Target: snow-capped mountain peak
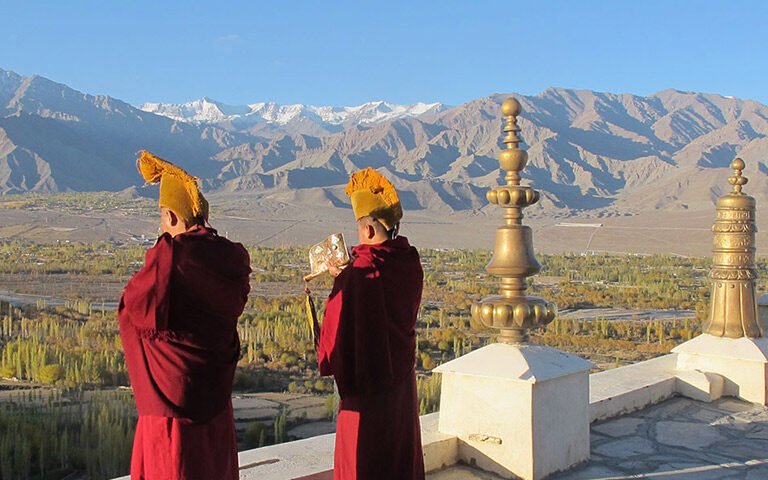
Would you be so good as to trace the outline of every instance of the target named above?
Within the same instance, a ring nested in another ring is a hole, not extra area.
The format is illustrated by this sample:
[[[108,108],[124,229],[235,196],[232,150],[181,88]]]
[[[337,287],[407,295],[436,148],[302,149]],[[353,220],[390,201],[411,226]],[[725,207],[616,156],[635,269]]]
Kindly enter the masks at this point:
[[[194,101],[181,104],[145,103],[138,107],[142,110],[160,115],[179,121],[191,123],[217,123],[226,121],[232,117],[248,114],[250,110],[247,106],[230,106],[205,97]]]
[[[345,106],[341,107],[294,104],[281,105],[274,102],[261,102],[240,106],[229,105],[204,97],[204,98],[181,104],[145,103],[138,107],[142,110],[180,121],[197,124],[214,124],[226,122],[236,123],[241,126],[259,123],[269,123],[279,125],[285,125],[297,119],[305,118],[322,124],[333,125],[373,124],[408,117],[416,117],[429,113],[436,113],[446,108],[442,103],[418,103],[411,105],[402,105],[381,101],[370,102],[355,106]]]

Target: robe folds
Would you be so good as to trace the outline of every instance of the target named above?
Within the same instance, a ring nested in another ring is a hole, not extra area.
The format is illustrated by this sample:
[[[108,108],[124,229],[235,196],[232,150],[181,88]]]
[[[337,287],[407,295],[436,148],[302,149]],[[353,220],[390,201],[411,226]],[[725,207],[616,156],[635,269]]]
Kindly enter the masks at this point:
[[[145,265],[134,275],[125,288],[118,311],[121,338],[139,417],[131,460],[131,478],[146,480],[209,480],[238,478],[237,448],[231,402],[232,382],[240,351],[237,320],[244,308],[249,290],[250,259],[244,247],[217,235],[214,229],[202,227],[172,237],[164,233],[153,248],[147,251]]]
[[[353,248],[353,261],[336,279],[327,303],[318,346],[318,362],[321,375],[334,375],[341,398],[337,424],[334,469],[334,480],[407,480],[424,478],[424,471],[415,376],[415,326],[423,288],[423,272],[418,253],[404,236],[375,245],[363,245]]]

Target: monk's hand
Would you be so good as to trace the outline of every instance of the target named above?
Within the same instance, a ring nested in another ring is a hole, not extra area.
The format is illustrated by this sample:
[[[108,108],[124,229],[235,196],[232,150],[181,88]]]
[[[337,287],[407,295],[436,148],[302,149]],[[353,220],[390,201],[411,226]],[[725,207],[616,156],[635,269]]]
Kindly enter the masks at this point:
[[[334,264],[330,262],[327,263],[328,271],[334,278],[338,276],[342,271],[342,269]]]

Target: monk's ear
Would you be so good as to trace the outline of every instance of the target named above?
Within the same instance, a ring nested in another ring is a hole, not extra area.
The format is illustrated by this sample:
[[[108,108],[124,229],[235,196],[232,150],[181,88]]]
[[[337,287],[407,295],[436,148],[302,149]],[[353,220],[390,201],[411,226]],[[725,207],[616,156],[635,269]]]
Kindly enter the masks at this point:
[[[179,222],[179,218],[172,210],[168,208],[164,208],[160,213],[162,220],[163,224],[169,227],[175,227]]]
[[[171,210],[170,209],[166,209],[164,213],[167,215],[168,222],[169,226],[173,227],[177,226],[180,220],[178,216]]]
[[[374,238],[376,234],[376,230],[374,226],[370,223],[366,225],[365,230],[366,236],[369,240]]]

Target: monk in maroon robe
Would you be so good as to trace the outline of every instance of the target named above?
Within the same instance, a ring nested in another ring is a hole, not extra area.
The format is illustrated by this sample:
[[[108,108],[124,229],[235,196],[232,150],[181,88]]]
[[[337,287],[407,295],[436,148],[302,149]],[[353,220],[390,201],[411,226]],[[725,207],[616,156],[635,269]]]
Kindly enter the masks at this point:
[[[423,273],[418,253],[405,237],[396,236],[402,212],[393,187],[374,170],[369,169],[354,174],[346,193],[351,196],[356,218],[360,245],[352,250],[352,262],[342,270],[330,268],[336,279],[327,303],[318,346],[318,360],[321,375],[334,375],[341,399],[337,425],[334,470],[334,480],[400,480],[423,479],[424,474],[415,373],[415,326],[423,289]]]
[[[244,247],[218,235],[214,229],[206,226],[207,203],[197,191],[197,201],[190,198],[189,189],[198,185],[181,168],[160,164],[161,190],[160,196],[162,233],[155,246],[147,252],[145,265],[127,284],[119,305],[118,316],[125,357],[139,415],[131,461],[131,478],[145,480],[210,480],[238,478],[237,448],[231,400],[232,383],[240,349],[236,326],[249,292],[249,257]],[[140,169],[148,180],[146,171],[163,161],[146,152],[139,161],[152,162],[149,166],[140,163]]]

